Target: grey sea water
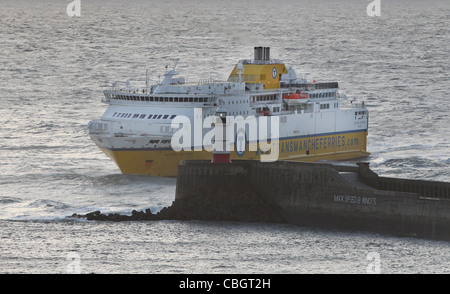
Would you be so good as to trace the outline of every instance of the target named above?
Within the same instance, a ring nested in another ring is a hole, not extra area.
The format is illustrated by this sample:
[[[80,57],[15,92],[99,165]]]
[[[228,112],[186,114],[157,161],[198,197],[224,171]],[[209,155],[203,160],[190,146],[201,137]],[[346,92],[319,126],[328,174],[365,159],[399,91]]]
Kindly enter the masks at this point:
[[[174,201],[175,179],[125,175],[88,138],[85,128],[89,120],[98,119],[106,108],[102,102],[101,81],[144,80],[148,68],[155,83],[173,58],[180,58],[178,71],[191,79],[211,78],[225,80],[239,58],[251,58],[254,46],[271,46],[271,57],[282,59],[301,76],[318,81],[338,81],[343,99],[365,101],[370,113],[368,145],[371,166],[379,175],[450,182],[450,3],[446,1],[381,1],[381,16],[368,17],[366,10],[370,1],[358,0],[332,1],[221,1],[217,0],[171,1],[80,0],[81,16],[69,17],[65,11],[70,1],[20,1],[6,0],[0,4],[0,273],[66,273],[77,269],[82,273],[365,273],[372,270],[372,256],[379,256],[381,273],[450,273],[450,244],[446,242],[389,236],[371,233],[331,231],[289,225],[218,222],[181,222],[175,221],[111,223],[68,220],[65,216],[94,211],[127,213],[148,208],[156,212]]]

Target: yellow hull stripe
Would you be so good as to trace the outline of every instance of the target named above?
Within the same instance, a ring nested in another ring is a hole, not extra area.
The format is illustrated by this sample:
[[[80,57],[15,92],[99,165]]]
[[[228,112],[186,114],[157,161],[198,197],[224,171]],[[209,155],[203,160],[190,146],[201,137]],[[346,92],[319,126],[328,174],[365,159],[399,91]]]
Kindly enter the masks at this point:
[[[348,160],[366,157],[370,154],[366,150],[366,145],[367,131],[350,133],[311,137],[292,138],[280,140],[278,146],[278,160],[299,161],[310,162],[320,160]],[[101,148],[100,149],[116,162],[122,173],[127,174],[135,174],[172,177],[177,175],[179,162],[183,160],[207,160],[212,158],[212,153],[205,150],[199,151],[182,151],[176,152],[172,150],[134,150],[130,149],[124,150],[112,150]],[[249,151],[249,146],[247,143],[246,151],[239,154],[235,151],[231,151],[231,159],[260,160],[261,150]]]

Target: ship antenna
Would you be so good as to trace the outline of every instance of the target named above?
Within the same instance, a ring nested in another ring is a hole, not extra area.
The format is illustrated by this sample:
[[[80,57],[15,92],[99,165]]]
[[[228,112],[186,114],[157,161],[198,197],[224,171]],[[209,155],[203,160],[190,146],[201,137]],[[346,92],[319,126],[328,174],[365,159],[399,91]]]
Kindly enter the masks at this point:
[[[149,69],[147,69],[146,72],[146,91],[148,94],[149,90]]]
[[[175,63],[173,69],[169,71],[168,70],[168,65],[165,66],[166,70],[164,77],[162,81],[158,83],[158,87],[155,89],[153,93],[157,93],[155,94],[161,93],[165,91],[167,91],[168,87],[172,81],[172,78],[175,74],[176,76],[175,69],[176,67],[179,59],[175,59]]]
[[[179,58],[178,58],[174,60],[174,64],[173,69],[174,71],[179,61]]]

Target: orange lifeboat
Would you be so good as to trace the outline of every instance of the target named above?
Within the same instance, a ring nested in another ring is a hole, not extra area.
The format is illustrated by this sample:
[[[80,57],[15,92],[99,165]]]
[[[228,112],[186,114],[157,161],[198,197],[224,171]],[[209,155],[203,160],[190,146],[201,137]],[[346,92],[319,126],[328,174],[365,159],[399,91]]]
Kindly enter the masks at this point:
[[[285,94],[283,97],[283,99],[287,99],[291,100],[298,99],[306,99],[308,98],[308,94],[300,92],[301,93],[295,93]]]

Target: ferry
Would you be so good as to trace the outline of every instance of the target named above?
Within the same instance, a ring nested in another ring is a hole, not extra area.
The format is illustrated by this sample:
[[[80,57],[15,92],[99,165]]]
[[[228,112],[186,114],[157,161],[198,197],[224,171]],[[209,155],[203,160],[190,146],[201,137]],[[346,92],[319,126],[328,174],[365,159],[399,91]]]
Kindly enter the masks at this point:
[[[164,78],[154,85],[150,85],[147,71],[144,87],[132,87],[129,82],[122,84],[115,82],[104,92],[103,102],[109,105],[100,120],[90,121],[87,127],[89,135],[98,147],[116,163],[122,173],[169,177],[177,176],[178,166],[181,160],[203,160],[212,158],[211,150],[204,145],[202,140],[196,140],[196,130],[192,131],[191,147],[176,151],[173,145],[173,139],[183,124],[173,124],[179,117],[185,117],[192,121],[204,121],[209,117],[217,115],[220,110],[230,117],[255,118],[256,122],[276,121],[278,129],[276,140],[271,141],[272,146],[277,145],[270,151],[258,147],[258,138],[255,142],[249,134],[249,125],[243,129],[239,140],[236,136],[230,152],[231,159],[260,160],[266,153],[276,151],[276,160],[311,162],[321,160],[340,161],[368,157],[367,142],[369,114],[364,102],[348,101],[340,98],[338,82],[319,82],[298,78],[294,69],[288,67],[279,59],[270,59],[270,47],[254,47],[254,58],[239,60],[231,72],[227,81],[202,80],[192,83],[181,77],[175,77],[178,59],[172,67],[166,66]],[[200,126],[200,136],[205,136],[211,129]],[[270,124],[266,129],[273,130]],[[236,142],[241,143],[239,149]]]

